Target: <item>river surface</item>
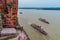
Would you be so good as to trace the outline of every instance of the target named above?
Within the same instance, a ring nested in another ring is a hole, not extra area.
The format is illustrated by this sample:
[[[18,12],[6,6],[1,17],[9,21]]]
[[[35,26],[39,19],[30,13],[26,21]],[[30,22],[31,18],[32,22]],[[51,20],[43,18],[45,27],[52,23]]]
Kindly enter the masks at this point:
[[[28,35],[31,40],[60,40],[60,11],[48,10],[33,10],[29,9],[31,10],[27,9],[19,9],[19,11],[18,12],[18,16],[19,24],[21,24],[24,28],[26,31]],[[43,28],[44,26],[45,31],[49,34],[46,36],[44,35],[39,32],[35,29],[30,26],[30,23],[35,23],[42,26]],[[42,22],[38,20],[40,18],[45,18],[48,22],[49,20],[50,24],[47,24]],[[19,13],[20,12],[22,12],[22,14]]]

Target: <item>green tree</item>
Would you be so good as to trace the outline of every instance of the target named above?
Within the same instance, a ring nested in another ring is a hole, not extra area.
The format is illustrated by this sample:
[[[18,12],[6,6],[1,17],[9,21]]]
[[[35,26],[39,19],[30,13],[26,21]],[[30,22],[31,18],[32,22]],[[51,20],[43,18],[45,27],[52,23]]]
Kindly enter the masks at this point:
[[[8,5],[7,6],[11,9],[13,5],[13,3],[11,2],[6,4]]]

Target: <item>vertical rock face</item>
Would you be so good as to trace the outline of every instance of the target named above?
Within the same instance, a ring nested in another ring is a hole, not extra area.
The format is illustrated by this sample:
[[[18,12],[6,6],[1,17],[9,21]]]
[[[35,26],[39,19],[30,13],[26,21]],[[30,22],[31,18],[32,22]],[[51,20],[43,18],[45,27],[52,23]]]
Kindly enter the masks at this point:
[[[17,12],[18,14],[18,0],[0,0],[0,9],[2,12],[2,17],[3,23],[3,27],[16,27],[16,26],[18,23]]]

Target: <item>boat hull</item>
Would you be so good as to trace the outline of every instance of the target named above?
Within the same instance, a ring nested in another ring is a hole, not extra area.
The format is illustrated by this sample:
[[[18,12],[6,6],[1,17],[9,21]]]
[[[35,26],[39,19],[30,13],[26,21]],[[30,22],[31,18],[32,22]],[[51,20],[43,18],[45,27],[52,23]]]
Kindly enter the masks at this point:
[[[45,23],[50,24],[49,22],[41,18],[39,18],[39,20]]]
[[[31,24],[32,27],[40,32],[45,35],[49,34],[43,29],[39,28],[37,28],[37,25],[33,24]]]

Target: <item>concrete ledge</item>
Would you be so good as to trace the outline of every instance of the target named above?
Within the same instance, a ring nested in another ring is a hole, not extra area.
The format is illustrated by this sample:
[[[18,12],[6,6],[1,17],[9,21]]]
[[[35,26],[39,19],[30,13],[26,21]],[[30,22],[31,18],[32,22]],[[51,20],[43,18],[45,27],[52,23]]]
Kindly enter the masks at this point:
[[[15,28],[3,28],[1,32],[0,33],[1,36],[12,35],[16,34],[17,32]]]

